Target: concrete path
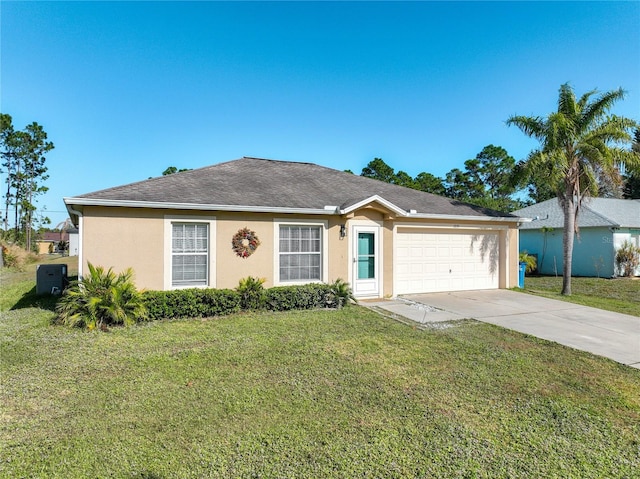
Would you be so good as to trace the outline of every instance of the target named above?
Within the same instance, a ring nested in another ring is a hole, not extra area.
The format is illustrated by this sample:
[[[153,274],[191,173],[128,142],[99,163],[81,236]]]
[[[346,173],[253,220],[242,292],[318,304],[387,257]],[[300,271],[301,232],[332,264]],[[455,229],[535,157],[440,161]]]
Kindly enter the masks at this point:
[[[402,317],[421,323],[428,323],[470,318],[497,325],[612,359],[618,362],[640,369],[640,317],[611,312],[570,303],[507,290],[476,291],[409,295],[392,300],[366,303],[367,306],[378,308]]]

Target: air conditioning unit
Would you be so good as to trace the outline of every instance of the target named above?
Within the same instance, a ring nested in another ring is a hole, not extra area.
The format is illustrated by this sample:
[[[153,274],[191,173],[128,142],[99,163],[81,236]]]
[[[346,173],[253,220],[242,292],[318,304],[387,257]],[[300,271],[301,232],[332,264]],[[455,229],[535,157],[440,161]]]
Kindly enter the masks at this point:
[[[42,264],[37,266],[36,273],[36,294],[52,294],[54,295],[61,294],[64,289],[68,284],[68,268],[66,264]]]

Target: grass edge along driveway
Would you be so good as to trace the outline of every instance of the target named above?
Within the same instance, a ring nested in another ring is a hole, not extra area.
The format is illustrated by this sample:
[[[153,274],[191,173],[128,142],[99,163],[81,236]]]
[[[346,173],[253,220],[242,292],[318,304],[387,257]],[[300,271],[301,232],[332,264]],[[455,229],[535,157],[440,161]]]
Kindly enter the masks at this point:
[[[515,289],[522,292],[596,308],[640,317],[640,278],[616,278],[612,279],[598,278],[572,277],[572,284],[573,295],[569,296],[560,295],[562,281],[562,277],[543,276],[525,277],[525,290]]]
[[[421,331],[382,317],[358,306],[336,311],[240,314],[222,318],[153,323],[104,333],[87,333],[48,325],[52,313],[35,307],[3,312],[0,318],[0,477],[144,477],[149,478],[246,477],[633,477],[640,468],[640,371],[601,358],[475,321],[458,321]]]

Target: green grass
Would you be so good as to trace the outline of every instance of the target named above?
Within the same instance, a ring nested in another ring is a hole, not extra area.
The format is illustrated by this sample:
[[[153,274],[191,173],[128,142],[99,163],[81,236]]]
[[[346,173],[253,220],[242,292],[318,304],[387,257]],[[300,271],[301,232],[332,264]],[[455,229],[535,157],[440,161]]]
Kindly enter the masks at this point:
[[[559,477],[564,478],[637,477],[640,467],[640,370],[493,326],[470,321],[447,323],[442,328],[422,330],[405,326],[358,306],[336,311],[241,314],[217,319],[151,323],[126,329],[90,333],[48,325],[53,312],[28,305],[0,312],[0,477],[82,478],[89,477],[142,478],[276,477],[461,477],[500,478]],[[3,287],[0,300],[6,306],[9,293]]]
[[[59,255],[41,255],[37,262],[28,264],[21,270],[17,270],[10,268],[0,268],[0,285],[2,289],[0,293],[0,312],[15,309],[22,309],[26,307],[34,307],[42,309],[53,310],[56,302],[56,298],[46,295],[36,295],[36,269],[39,264],[68,264],[68,276],[70,280],[77,279],[78,269],[78,257],[62,257]]]
[[[544,277],[525,277],[525,292],[554,299],[562,300],[579,304],[636,316],[640,316],[640,279],[620,278],[613,279],[572,277],[572,296],[563,296],[559,293],[562,289],[562,277],[542,276]]]
[[[36,275],[36,269],[39,264],[67,264],[69,269],[69,275],[77,275],[78,267],[78,257],[76,256],[70,257],[56,254],[54,255],[41,255],[37,257],[37,261],[26,265],[21,270],[17,270],[12,268],[0,268],[0,284],[3,285],[26,281],[35,281]]]

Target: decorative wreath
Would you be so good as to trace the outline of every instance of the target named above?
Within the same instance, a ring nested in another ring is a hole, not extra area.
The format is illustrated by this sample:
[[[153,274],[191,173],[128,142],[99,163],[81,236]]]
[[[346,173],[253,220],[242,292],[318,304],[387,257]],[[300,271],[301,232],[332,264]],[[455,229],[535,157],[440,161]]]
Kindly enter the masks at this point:
[[[239,230],[232,238],[232,248],[236,255],[242,258],[247,258],[254,253],[257,248],[260,244],[260,241],[254,231],[252,231],[245,227]]]

